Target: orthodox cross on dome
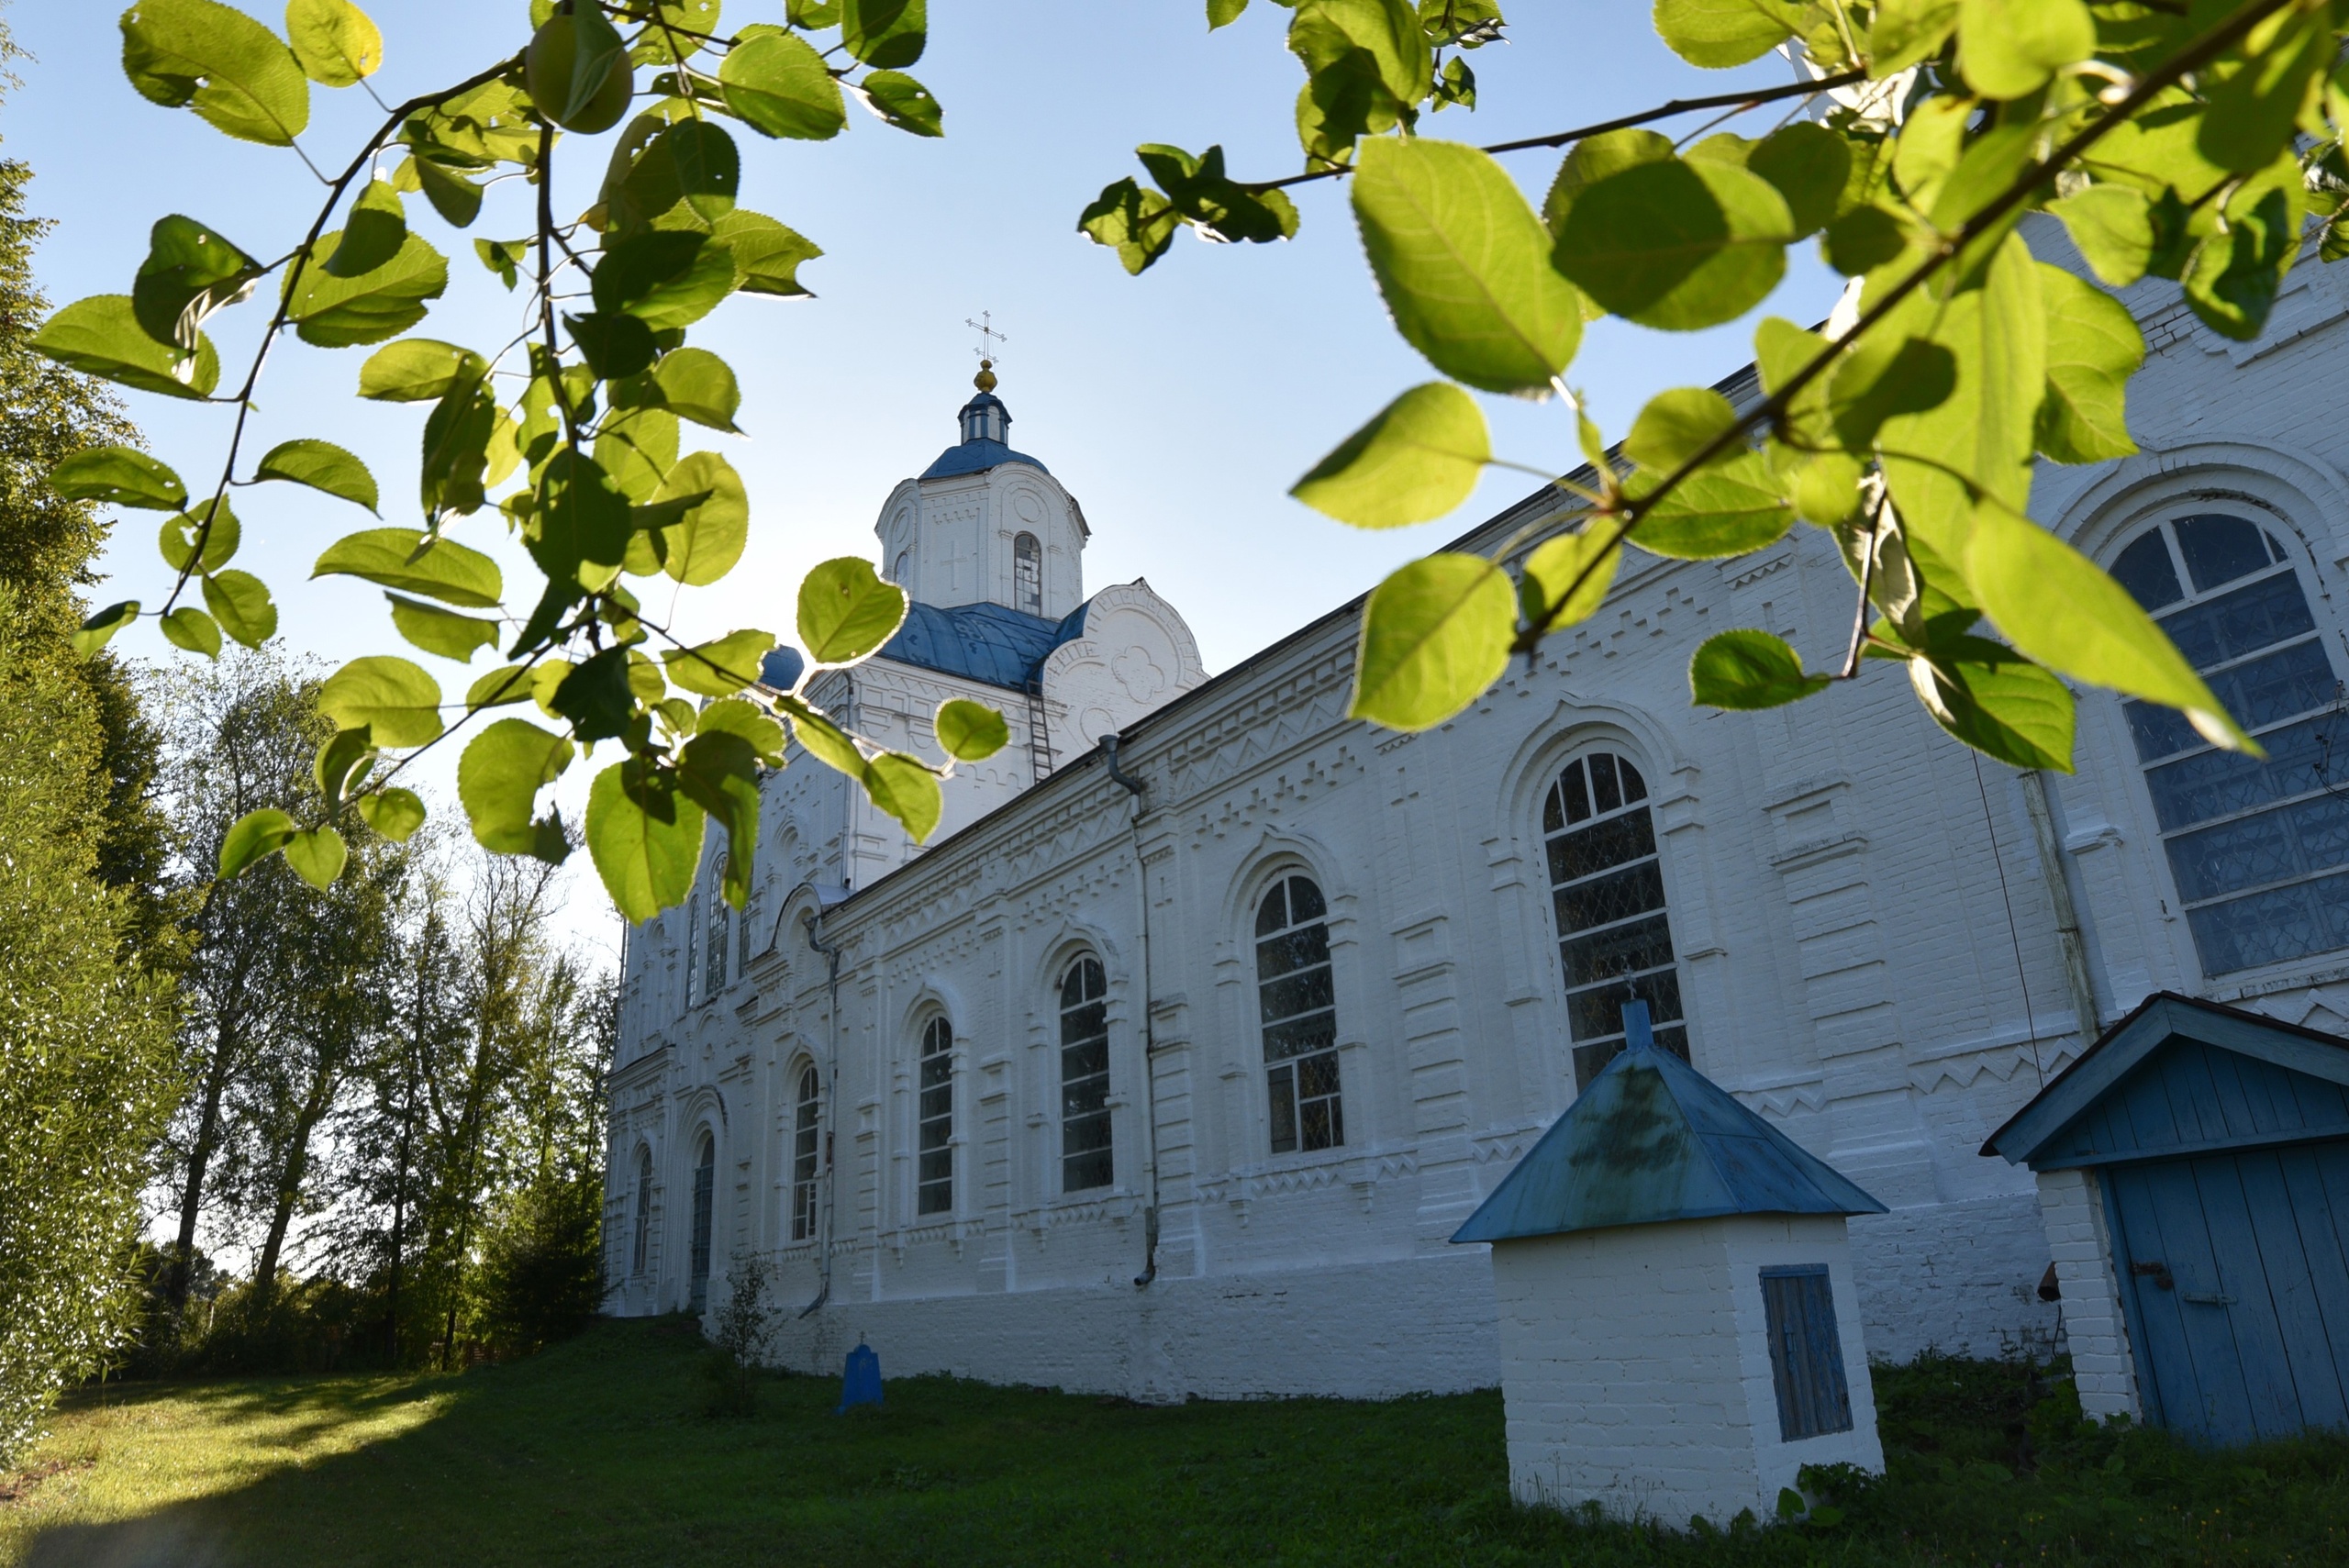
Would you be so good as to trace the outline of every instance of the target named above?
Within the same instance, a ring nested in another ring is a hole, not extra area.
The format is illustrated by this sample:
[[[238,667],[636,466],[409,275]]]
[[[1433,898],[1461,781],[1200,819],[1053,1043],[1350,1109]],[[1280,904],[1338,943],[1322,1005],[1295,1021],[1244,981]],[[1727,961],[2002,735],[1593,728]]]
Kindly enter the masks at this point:
[[[981,368],[974,383],[982,392],[991,392],[997,382],[992,372],[995,362],[1001,357],[999,349],[996,345],[1008,341],[1008,336],[993,328],[991,323],[991,311],[983,311],[980,319],[966,319],[965,325],[980,333],[980,345],[974,350],[980,361]]]

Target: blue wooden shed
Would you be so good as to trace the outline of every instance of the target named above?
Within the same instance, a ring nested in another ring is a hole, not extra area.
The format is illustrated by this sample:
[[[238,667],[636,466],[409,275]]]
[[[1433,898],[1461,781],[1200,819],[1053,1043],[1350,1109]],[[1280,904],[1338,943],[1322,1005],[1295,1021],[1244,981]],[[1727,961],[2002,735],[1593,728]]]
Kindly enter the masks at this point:
[[[2044,1201],[2066,1181],[2093,1205],[2106,1266],[2091,1273],[2074,1268],[2064,1287],[2067,1318],[2101,1286],[2118,1296],[2139,1407],[2146,1418],[2200,1441],[2223,1444],[2285,1436],[2310,1428],[2349,1428],[2349,1041],[2246,1011],[2171,993],[2157,993],[2114,1026],[1987,1140],[1983,1150],[2038,1173]],[[2083,1336],[2073,1329],[2076,1362]]]

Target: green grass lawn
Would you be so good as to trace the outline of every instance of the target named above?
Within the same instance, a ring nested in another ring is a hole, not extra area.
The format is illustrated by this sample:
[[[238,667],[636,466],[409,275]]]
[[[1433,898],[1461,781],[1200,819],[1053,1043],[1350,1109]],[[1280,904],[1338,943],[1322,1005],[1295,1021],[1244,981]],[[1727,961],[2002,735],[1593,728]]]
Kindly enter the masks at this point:
[[[2154,1433],[2081,1427],[2062,1391],[2030,1407],[2028,1373],[2013,1366],[1940,1362],[1879,1374],[1890,1475],[1845,1497],[1842,1521],[1692,1537],[1520,1509],[1508,1501],[1500,1396],[1495,1392],[1377,1404],[1297,1401],[1154,1407],[929,1377],[890,1383],[886,1408],[833,1417],[837,1380],[780,1376],[765,1382],[754,1418],[707,1417],[699,1344],[686,1325],[613,1323],[537,1358],[452,1377],[364,1376],[114,1385],[71,1398],[21,1473],[0,1482],[0,1564],[225,1568],[281,1564],[1036,1564],[1160,1563],[1776,1564],[1918,1563],[2349,1563],[2349,1441],[2327,1437],[2211,1457],[2184,1451]]]

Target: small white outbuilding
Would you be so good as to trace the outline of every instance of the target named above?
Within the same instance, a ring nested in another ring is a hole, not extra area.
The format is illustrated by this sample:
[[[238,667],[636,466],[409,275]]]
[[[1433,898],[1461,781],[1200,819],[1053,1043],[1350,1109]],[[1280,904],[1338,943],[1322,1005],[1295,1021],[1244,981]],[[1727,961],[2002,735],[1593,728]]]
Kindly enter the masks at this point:
[[[1625,1006],[1628,1043],[1451,1240],[1493,1245],[1512,1493],[1523,1502],[1571,1508],[1594,1501],[1614,1517],[1726,1523],[1746,1509],[1766,1520],[1805,1465],[1842,1463],[1883,1468],[1844,1217],[1885,1207],[1652,1040],[1644,1002]]]

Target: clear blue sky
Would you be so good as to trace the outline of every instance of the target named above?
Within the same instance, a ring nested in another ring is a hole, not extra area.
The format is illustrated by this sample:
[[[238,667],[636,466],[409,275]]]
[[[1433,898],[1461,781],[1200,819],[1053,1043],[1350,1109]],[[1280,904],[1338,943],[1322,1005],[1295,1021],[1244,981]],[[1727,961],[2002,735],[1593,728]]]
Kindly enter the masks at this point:
[[[1208,35],[1199,0],[933,0],[930,50],[914,71],[945,105],[946,139],[917,140],[852,109],[850,132],[830,143],[770,142],[743,130],[742,205],[783,218],[829,251],[802,272],[815,300],[734,299],[695,333],[742,373],[748,441],[709,436],[744,473],[753,503],[752,541],[733,577],[679,606],[688,630],[757,625],[788,635],[799,575],[829,555],[874,553],[874,516],[890,487],[947,446],[974,365],[965,318],[988,309],[1011,338],[1001,370],[1018,446],[1045,461],[1083,503],[1093,528],[1088,586],[1144,576],[1189,617],[1210,670],[1225,668],[1525,492],[1525,476],[1497,472],[1453,519],[1388,534],[1354,533],[1286,497],[1294,477],[1392,395],[1431,373],[1386,323],[1336,182],[1301,190],[1302,234],[1280,246],[1207,247],[1185,237],[1140,280],[1073,231],[1077,212],[1144,141],[1225,145],[1236,174],[1277,175],[1299,166],[1290,112],[1301,74],[1279,41],[1287,13],[1260,2],[1234,27]],[[262,257],[292,248],[321,192],[291,152],[230,142],[186,113],[147,105],[122,77],[115,6],[88,0],[21,0],[4,14],[30,59],[0,112],[0,150],[34,165],[33,209],[58,221],[38,261],[52,302],[128,289],[155,217],[184,211]],[[1683,95],[1787,78],[1776,56],[1736,72],[1698,72],[1665,52],[1636,0],[1519,0],[1509,42],[1475,54],[1486,107],[1431,118],[1426,134],[1489,142],[1553,131]],[[366,515],[284,485],[239,492],[246,560],[273,584],[291,645],[335,661],[393,643],[380,595],[352,581],[303,582],[315,551]],[[360,404],[351,395],[365,350],[315,350],[287,340],[262,385],[257,451],[288,436],[320,436],[360,450],[383,482],[389,520],[413,524],[415,454],[424,407]],[[1569,373],[1612,438],[1653,390],[1717,380],[1749,358],[1750,321],[1700,334],[1660,334],[1609,321],[1592,331]],[[464,75],[527,38],[525,0],[374,0],[388,60],[375,83],[387,102]],[[458,236],[413,198],[410,221],[451,257],[452,288],[420,332],[488,347],[512,336],[518,306],[472,259],[470,239],[525,232],[524,186],[496,186],[478,225]],[[216,472],[229,413],[128,395],[155,450],[191,479]],[[1566,468],[1577,460],[1559,406],[1488,399],[1502,456]],[[355,91],[314,90],[311,156],[339,168],[381,113]],[[161,573],[145,514],[124,528],[105,596],[155,598]],[[1836,280],[1806,259],[1763,309],[1809,323],[1827,313]],[[584,206],[610,138],[574,139],[559,207]],[[251,306],[215,322],[227,364],[241,367],[261,317]],[[1512,154],[1508,165],[1537,202],[1560,155]],[[777,18],[781,0],[728,0],[728,23]],[[169,654],[148,621],[124,639],[132,653]],[[481,543],[498,525],[485,514],[466,536]]]

